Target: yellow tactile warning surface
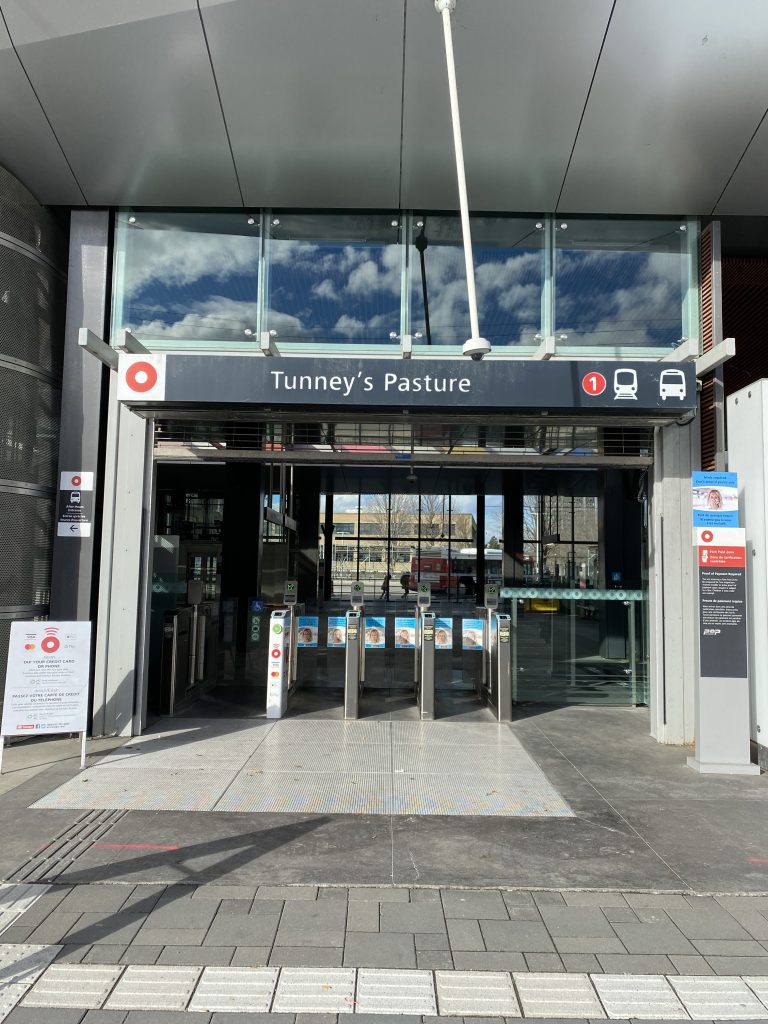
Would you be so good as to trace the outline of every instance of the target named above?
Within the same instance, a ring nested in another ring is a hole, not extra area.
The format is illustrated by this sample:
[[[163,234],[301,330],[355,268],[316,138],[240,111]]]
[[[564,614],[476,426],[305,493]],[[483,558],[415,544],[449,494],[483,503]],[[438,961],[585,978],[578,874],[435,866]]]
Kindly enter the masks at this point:
[[[176,728],[151,731],[97,762],[35,804],[34,808],[216,811],[239,812],[570,817],[572,811],[521,744],[510,727],[496,724],[386,721],[349,721],[314,719],[285,719],[278,721],[186,720]]]

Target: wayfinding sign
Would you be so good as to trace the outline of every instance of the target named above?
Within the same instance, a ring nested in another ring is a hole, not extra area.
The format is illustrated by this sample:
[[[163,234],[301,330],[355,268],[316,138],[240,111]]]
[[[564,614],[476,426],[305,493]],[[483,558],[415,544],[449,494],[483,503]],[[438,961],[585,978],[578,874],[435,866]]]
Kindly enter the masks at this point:
[[[738,679],[747,677],[746,565],[745,531],[741,529],[698,528],[697,533],[699,599],[699,630],[701,676]]]
[[[93,506],[94,474],[83,470],[63,471],[60,476],[57,535],[61,537],[90,537],[93,519]]]
[[[11,624],[2,719],[0,723],[0,770],[4,737],[76,732],[82,733],[83,747],[81,767],[84,763],[88,708],[91,626],[89,622],[15,621]]]

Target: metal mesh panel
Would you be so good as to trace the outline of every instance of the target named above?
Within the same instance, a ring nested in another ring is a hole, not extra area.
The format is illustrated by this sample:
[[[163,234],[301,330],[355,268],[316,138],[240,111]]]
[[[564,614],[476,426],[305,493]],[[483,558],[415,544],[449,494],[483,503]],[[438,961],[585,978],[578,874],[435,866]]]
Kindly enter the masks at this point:
[[[65,292],[64,282],[55,272],[17,251],[0,245],[0,353],[38,366],[56,375],[60,373]]]
[[[30,495],[0,492],[0,520],[3,524],[4,538],[3,557],[0,561],[0,608],[48,604],[49,600],[51,556],[51,541],[56,499]]]
[[[62,234],[56,220],[48,210],[37,202],[29,191],[6,170],[0,166],[0,232],[5,234],[34,248],[58,266],[64,267],[66,263],[66,256]]]
[[[0,366],[0,435],[4,439],[0,449],[0,479],[51,487],[55,479],[58,441],[60,393],[48,383],[26,374]]]

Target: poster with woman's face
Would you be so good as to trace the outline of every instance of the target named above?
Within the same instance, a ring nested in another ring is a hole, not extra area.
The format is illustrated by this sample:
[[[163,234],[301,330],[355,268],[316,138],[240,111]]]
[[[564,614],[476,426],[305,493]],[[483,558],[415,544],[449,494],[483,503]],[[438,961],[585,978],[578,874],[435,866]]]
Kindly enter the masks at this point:
[[[366,617],[365,622],[365,647],[368,649],[383,649],[385,646],[385,625],[386,621],[384,617]]]
[[[482,619],[462,619],[462,650],[483,650],[483,623]]]
[[[736,473],[701,472],[692,474],[692,491],[693,523],[694,527],[738,526],[738,479]]]
[[[299,616],[297,623],[297,647],[313,648],[318,646],[319,618],[314,616]]]
[[[444,618],[436,617],[435,622],[435,648],[438,650],[452,650],[453,642],[453,622],[451,618]]]
[[[346,619],[342,616],[335,617],[329,616],[328,621],[327,646],[329,649],[334,648],[338,649],[346,647]]]
[[[395,648],[415,648],[415,619],[412,617],[396,617],[395,622]]]

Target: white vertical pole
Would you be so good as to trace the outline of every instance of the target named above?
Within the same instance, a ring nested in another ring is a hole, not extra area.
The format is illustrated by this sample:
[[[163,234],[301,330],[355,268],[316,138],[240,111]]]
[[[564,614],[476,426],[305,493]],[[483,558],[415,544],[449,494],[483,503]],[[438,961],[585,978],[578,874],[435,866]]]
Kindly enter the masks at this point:
[[[3,755],[5,744],[5,736],[0,733],[0,775],[2,775]]]
[[[470,224],[459,109],[451,24],[451,14],[455,8],[456,0],[435,0],[435,7],[442,17],[444,36],[455,155],[461,219],[472,338],[480,338]]]
[[[80,769],[83,770],[86,765],[86,751],[87,735],[84,730],[81,734],[81,750]]]

